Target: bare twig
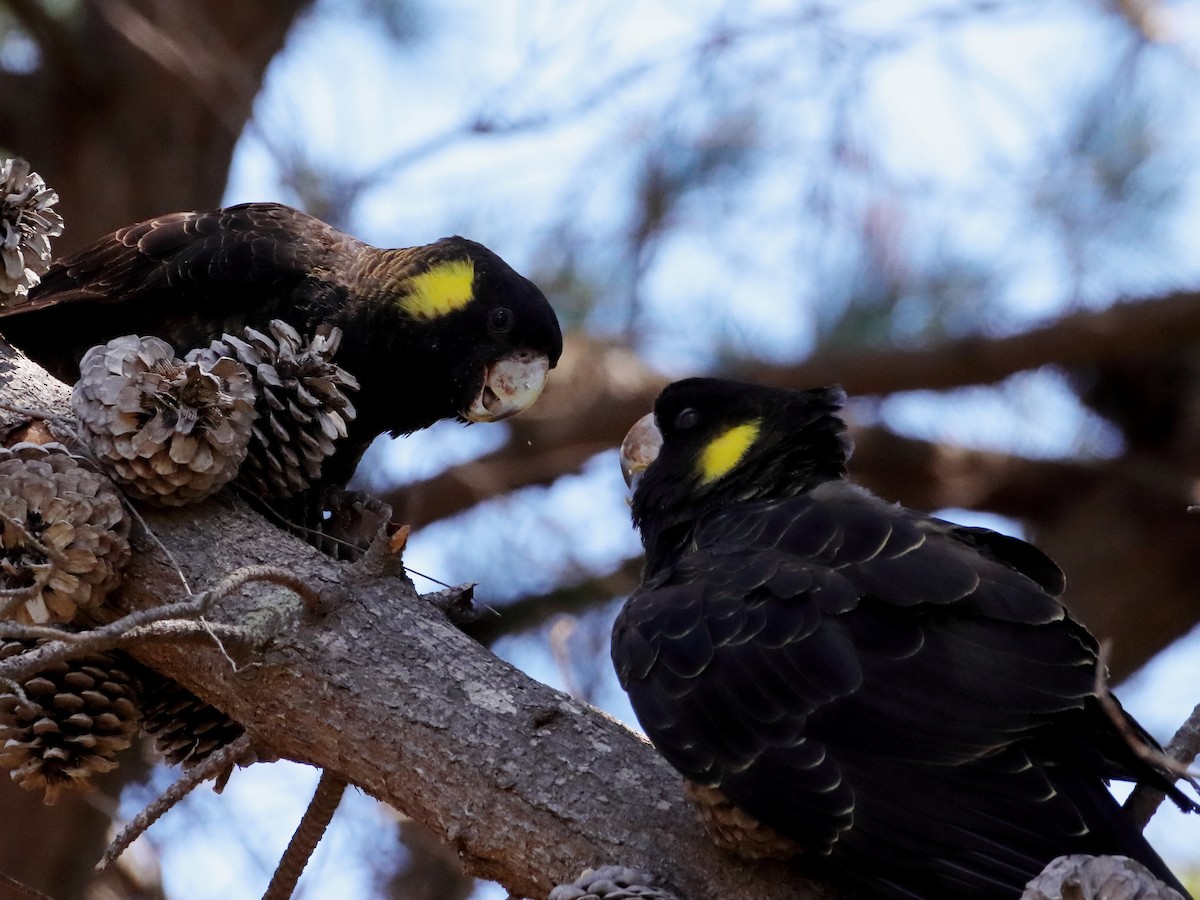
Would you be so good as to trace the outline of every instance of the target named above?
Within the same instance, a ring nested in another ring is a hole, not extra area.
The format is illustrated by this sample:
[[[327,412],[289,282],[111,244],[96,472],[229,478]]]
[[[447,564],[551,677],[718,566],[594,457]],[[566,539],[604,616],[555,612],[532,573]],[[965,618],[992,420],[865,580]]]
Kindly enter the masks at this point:
[[[265,581],[277,584],[287,588],[299,596],[306,608],[318,607],[323,603],[319,592],[312,589],[306,581],[291,571],[275,566],[261,564],[239,568],[226,576],[214,587],[199,596],[203,597],[209,595],[205,605],[204,613],[216,601],[223,598],[248,583],[259,581]]]
[[[1165,747],[1165,753],[1179,765],[1186,765],[1195,759],[1200,752],[1200,705],[1197,705]],[[1125,810],[1142,829],[1156,811],[1164,798],[1163,792],[1145,784],[1138,784],[1127,799],[1124,805]],[[1195,771],[1188,769],[1188,778],[1195,777]]]
[[[112,841],[95,867],[97,871],[102,871],[114,862],[129,845],[163,815],[203,782],[221,773],[226,768],[235,764],[245,764],[244,760],[253,757],[253,747],[250,735],[244,734],[231,743],[216,751],[194,766],[184,771],[180,778],[158,798],[146,807],[126,825]]]
[[[540,627],[558,615],[575,615],[633,591],[640,581],[641,557],[624,560],[618,568],[608,574],[556,589],[544,594],[526,596],[498,608],[499,616],[485,617],[464,624],[463,631],[488,646],[503,636],[526,632]]]
[[[113,638],[114,643],[108,646],[91,644],[89,636],[95,632],[68,632],[54,626],[30,625],[0,621],[0,639],[36,641],[41,640],[62,641],[77,647],[84,644],[89,652],[129,646],[151,640],[167,640],[176,641],[209,639],[228,644],[246,644],[254,639],[255,632],[245,627],[192,619],[165,619],[132,627],[126,632]]]
[[[1099,648],[1094,687],[1095,694],[1102,708],[1124,741],[1137,757],[1162,772],[1195,784],[1194,779],[1198,773],[1181,760],[1178,750],[1171,750],[1171,744],[1165,752],[1152,746],[1131,727],[1130,720],[1111,695],[1106,682],[1107,662],[1111,652],[1111,641],[1103,641]],[[1165,797],[1165,793],[1160,789],[1139,783],[1127,801],[1124,807],[1140,830],[1144,828]],[[1186,732],[1190,732],[1190,741],[1195,742],[1200,734],[1200,707],[1197,707],[1184,725],[1172,740],[1172,745]],[[1188,760],[1195,757],[1197,748],[1194,742]]]
[[[34,898],[32,900],[54,900],[50,896],[0,871],[0,884],[4,885],[24,897]]]
[[[23,406],[0,402],[0,409],[26,418],[61,423],[68,421],[68,417],[49,410],[31,408]]]
[[[1196,775],[1188,766],[1149,745],[1130,725],[1130,720],[1110,694],[1106,683],[1107,660],[1111,653],[1111,641],[1103,641],[1100,646],[1097,663],[1094,689],[1098,700],[1110,720],[1129,747],[1140,759],[1177,777],[1190,779]]]
[[[193,620],[166,620],[150,623],[130,629],[118,646],[126,647],[155,640],[179,642],[188,641],[211,641],[222,648],[233,646],[249,648],[261,640],[261,632],[251,627],[211,622],[205,619]]]
[[[302,873],[333,816],[348,783],[342,776],[325,769],[322,773],[315,792],[263,896],[263,900],[289,900]]]
[[[21,680],[43,669],[50,664],[86,653],[107,651],[121,645],[127,633],[137,627],[160,621],[180,619],[194,619],[201,614],[200,605],[197,601],[183,601],[132,613],[112,623],[86,632],[70,633],[33,626],[23,626],[12,623],[0,623],[0,637],[23,638],[35,636],[50,638],[47,642],[22,654],[0,661],[0,678]]]
[[[53,565],[41,564],[29,566],[35,571],[34,580],[30,585],[18,588],[0,589],[0,618],[5,618],[14,610],[37,595],[49,581],[56,567],[61,570],[64,566],[65,560],[62,554],[42,542],[30,531],[25,522],[16,518],[6,517],[0,523],[16,529],[20,532],[26,543]]]
[[[49,637],[48,642],[25,653],[0,661],[0,678],[18,680],[39,671],[54,662],[87,653],[108,650],[151,637],[167,637],[163,630],[143,627],[170,622],[167,632],[175,631],[175,638],[189,629],[182,622],[196,622],[194,632],[206,633],[215,638],[217,634],[209,624],[199,622],[216,603],[249,582],[266,581],[282,585],[298,595],[307,609],[321,607],[321,595],[293,573],[275,566],[255,565],[235,570],[210,589],[185,600],[133,612],[111,623],[85,632],[73,633],[0,622],[0,637]],[[235,631],[234,636],[244,637],[244,633]]]
[[[150,526],[135,505],[126,497],[122,494],[122,500],[126,509],[137,523],[141,526],[146,535],[164,555],[179,579],[186,595],[192,596],[193,592],[184,572],[175,557]]]

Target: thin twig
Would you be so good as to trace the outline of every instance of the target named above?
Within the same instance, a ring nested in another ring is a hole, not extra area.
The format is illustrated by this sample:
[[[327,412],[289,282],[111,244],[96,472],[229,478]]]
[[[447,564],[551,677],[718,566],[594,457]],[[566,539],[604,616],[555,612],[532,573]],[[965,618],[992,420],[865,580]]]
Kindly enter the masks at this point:
[[[1194,760],[1200,752],[1200,705],[1197,705],[1165,747],[1165,753],[1178,764],[1185,764]],[[1140,828],[1144,828],[1164,800],[1164,793],[1156,788],[1143,784],[1138,784],[1127,799],[1124,805],[1125,810]],[[1188,769],[1188,779],[1194,785],[1195,772]]]
[[[7,589],[0,589],[0,619],[8,618],[14,611],[27,602],[37,596],[49,581],[52,570],[52,566],[31,566],[36,572],[34,582],[26,587]]]
[[[31,419],[46,421],[62,421],[68,418],[60,414],[49,410],[32,408],[1,402],[0,403],[0,409],[9,412]]]
[[[1105,675],[1107,668],[1107,661],[1111,653],[1111,641],[1103,641],[1099,648],[1094,689],[1098,700],[1108,717],[1128,746],[1139,759],[1176,777],[1190,779],[1200,773],[1193,772],[1188,765],[1168,756],[1160,750],[1150,745],[1131,727],[1129,718],[1113,698],[1107,686]]]
[[[60,570],[65,569],[65,558],[61,553],[46,545],[35,536],[25,522],[15,517],[4,517],[0,522],[7,526],[17,529],[27,544],[35,551],[43,556],[50,564],[35,564],[27,567],[35,572],[32,584],[23,587],[0,589],[0,597],[3,601],[0,605],[0,618],[5,618],[22,605],[37,596],[48,583],[56,568]]]
[[[324,769],[314,794],[263,896],[263,900],[289,900],[302,873],[333,816],[348,783],[342,776]]]
[[[259,581],[266,581],[286,587],[299,597],[307,609],[321,607],[322,599],[319,592],[315,590],[302,578],[291,571],[277,566],[260,564],[240,568],[229,574],[204,594],[212,594],[215,600],[228,595],[248,583]]]
[[[128,498],[122,495],[123,504],[135,521],[140,525],[147,536],[164,555],[169,562],[173,570],[179,578],[186,595],[192,596],[193,592],[181,567],[172,552],[149,525],[135,505]]]
[[[231,743],[216,751],[194,766],[184,771],[180,778],[155,800],[147,806],[125,825],[109,845],[95,868],[101,872],[114,862],[134,840],[146,831],[163,815],[203,782],[217,775],[224,769],[253,754],[252,740],[248,734],[243,734]]]
[[[191,596],[193,592],[181,567],[172,552],[158,536],[129,497],[122,493],[121,500],[125,509],[142,528],[146,535],[165,556],[179,579],[186,595]],[[105,467],[87,441],[82,438],[73,421],[68,420],[60,424],[70,434],[75,446],[75,451],[86,458],[100,471],[104,471]]]
[[[199,601],[189,600],[134,612],[112,623],[86,632],[70,633],[49,629],[55,635],[45,643],[22,654],[0,661],[0,677],[21,680],[56,662],[76,657],[85,653],[106,651],[121,645],[127,633],[132,629],[159,621],[179,619],[196,619],[202,612]],[[38,629],[11,623],[0,623],[0,637],[22,637],[38,633]]]
[[[136,634],[141,627],[169,621],[199,621],[213,605],[246,584],[255,581],[268,581],[285,587],[297,594],[308,608],[320,606],[321,596],[291,571],[268,565],[254,565],[235,570],[213,587],[186,600],[133,612],[111,623],[85,632],[69,633],[51,629],[38,635],[51,638],[48,642],[25,653],[0,661],[0,678],[20,680],[55,662],[88,653],[113,649],[131,642],[130,633]],[[8,623],[0,623],[0,637],[24,637],[37,633],[37,629]]]
[[[226,642],[247,643],[254,638],[254,630],[242,626],[205,622],[189,618],[185,619],[165,619],[131,627],[127,632],[115,636],[110,646],[92,646],[89,636],[95,632],[69,632],[53,626],[31,625],[0,621],[0,639],[28,641],[62,641],[77,647],[82,643],[86,643],[89,651],[99,651],[132,645],[155,639],[178,641],[192,639],[215,639]]]
[[[217,649],[228,664],[231,670],[236,673],[240,671],[240,666],[233,658],[228,651],[223,641],[219,638],[214,629],[213,623],[208,622],[205,618],[201,617],[197,623],[212,640]]]
[[[1110,721],[1126,744],[1139,759],[1166,775],[1185,780],[1194,785],[1197,773],[1186,763],[1181,761],[1177,752],[1163,751],[1151,745],[1132,728],[1129,718],[1112,696],[1106,683],[1107,662],[1111,652],[1111,641],[1102,641],[1098,653],[1094,689],[1097,699]],[[1144,828],[1165,797],[1164,790],[1140,782],[1123,806],[1140,830]],[[1194,720],[1200,727],[1200,708],[1199,706],[1172,740],[1172,745]],[[1189,758],[1194,758],[1197,751],[1193,750]]]
[[[188,640],[205,641],[216,641],[219,647],[231,645],[246,648],[251,647],[259,640],[259,633],[256,629],[244,626],[210,622],[204,619],[196,620],[167,620],[147,624],[130,630],[118,646],[125,647],[154,640],[177,642]]]
[[[33,898],[33,900],[53,900],[55,899],[37,889],[23,883],[15,878],[0,871],[0,883],[14,890],[19,894],[25,897]]]

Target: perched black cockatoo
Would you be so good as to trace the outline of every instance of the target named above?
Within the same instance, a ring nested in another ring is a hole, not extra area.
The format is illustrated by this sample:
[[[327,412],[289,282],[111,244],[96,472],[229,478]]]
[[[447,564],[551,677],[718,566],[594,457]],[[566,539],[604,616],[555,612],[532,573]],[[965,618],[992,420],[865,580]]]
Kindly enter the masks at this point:
[[[669,385],[623,445],[623,466],[635,477],[631,511],[647,552],[643,580],[615,621],[612,660],[639,720],[656,748],[693,783],[693,795],[727,801],[810,859],[852,897],[1015,899],[1052,858],[1071,853],[1128,855],[1180,891],[1181,886],[1106,789],[1110,778],[1150,782],[1192,812],[1198,809],[1163,771],[1137,757],[1096,696],[1097,642],[1058,601],[1065,579],[1055,564],[1030,544],[983,528],[963,527],[891,504],[844,480],[850,447],[839,412],[845,397],[836,387],[795,392],[711,379],[692,379]],[[1127,728],[1149,747],[1154,741],[1128,716]]]
[[[152,335],[168,341],[180,355],[229,333],[239,337],[247,326],[267,333],[271,320],[281,319],[305,337],[333,325],[343,332],[335,362],[358,381],[357,413],[335,454],[323,466],[321,484],[343,485],[370,441],[381,433],[406,434],[445,418],[492,422],[521,411],[535,400],[562,351],[562,335],[555,313],[539,289],[484,246],[457,236],[423,246],[386,251],[367,245],[310,216],[278,203],[251,203],[212,211],[174,213],[125,227],[52,266],[28,297],[0,312],[0,334],[64,381],[74,382],[84,351],[122,334]]]

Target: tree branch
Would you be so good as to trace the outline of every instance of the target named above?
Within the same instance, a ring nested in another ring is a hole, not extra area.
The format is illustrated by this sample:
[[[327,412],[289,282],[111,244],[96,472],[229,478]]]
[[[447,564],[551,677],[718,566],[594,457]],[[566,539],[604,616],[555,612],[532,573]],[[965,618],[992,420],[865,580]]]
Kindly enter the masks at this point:
[[[115,613],[146,609],[180,597],[179,575],[158,544],[167,548],[198,592],[219,582],[224,573],[266,562],[292,572],[318,593],[343,599],[318,625],[305,624],[301,604],[290,591],[268,583],[250,583],[221,603],[213,618],[241,626],[266,614],[292,624],[255,663],[233,671],[222,654],[212,647],[156,641],[132,651],[143,661],[242,722],[256,745],[271,753],[331,770],[430,828],[456,849],[469,872],[499,881],[517,896],[544,897],[553,885],[570,881],[586,866],[617,863],[653,872],[690,898],[734,896],[751,900],[832,896],[783,865],[745,864],[716,855],[683,795],[680,779],[642,739],[609,718],[521,674],[450,624],[441,613],[417,597],[408,578],[371,575],[331,559],[275,528],[225,492],[211,501],[181,510],[143,511],[158,542],[135,530],[134,552]],[[0,400],[29,407],[60,408],[65,392],[48,379],[30,381],[28,363],[0,364]],[[0,435],[13,425],[13,414],[0,411]]]
[[[940,390],[997,382],[1016,373],[1049,364],[1069,368],[1112,361],[1146,358],[1200,341],[1200,293],[1182,292],[1159,297],[1119,303],[1105,310],[1074,313],[1020,334],[997,338],[977,336],[912,350],[864,347],[851,353],[821,352],[795,365],[747,364],[722,374],[749,381],[799,389],[839,382],[853,395],[878,395],[918,389]],[[616,447],[630,425],[649,410],[655,397],[670,379],[648,367],[629,349],[571,334],[561,362],[538,405],[510,422],[511,438],[503,447],[474,461],[421,482],[381,493],[383,498],[413,527],[461,512],[484,498],[526,487],[547,484],[578,467],[600,450]],[[855,462],[860,464],[870,451],[860,445]]]
[[[561,587],[544,594],[526,596],[500,607],[497,615],[484,615],[462,628],[466,633],[488,646],[502,637],[528,631],[541,626],[556,616],[577,614],[632,592],[639,585],[642,562],[641,556],[625,561],[611,573]]]
[[[1018,372],[1049,365],[1070,368],[1109,361],[1145,358],[1200,341],[1200,293],[1185,291],[1158,297],[1119,302],[1103,310],[1071,313],[1040,327],[1006,337],[979,335],[916,349],[859,348],[849,352],[820,351],[799,364],[787,366],[749,365],[729,375],[786,387],[804,387],[833,382],[841,383],[850,394],[883,394],[916,389],[943,390],[970,385],[996,383]]]

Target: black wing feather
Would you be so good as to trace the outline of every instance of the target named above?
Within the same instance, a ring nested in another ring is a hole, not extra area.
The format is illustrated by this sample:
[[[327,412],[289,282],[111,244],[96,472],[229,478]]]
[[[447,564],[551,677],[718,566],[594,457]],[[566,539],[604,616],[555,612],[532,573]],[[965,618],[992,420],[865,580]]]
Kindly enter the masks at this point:
[[[332,271],[348,272],[347,257],[364,245],[310,216],[280,204],[254,203],[212,211],[175,213],[128,226],[52,266],[24,303],[0,310],[0,333],[58,376],[72,382],[77,375],[77,361],[88,348],[125,333],[155,334],[181,344],[180,351],[207,344],[212,337],[248,324],[262,329],[277,314],[302,328],[307,324],[296,316],[319,306],[335,294],[344,295],[344,286],[320,283]]]

